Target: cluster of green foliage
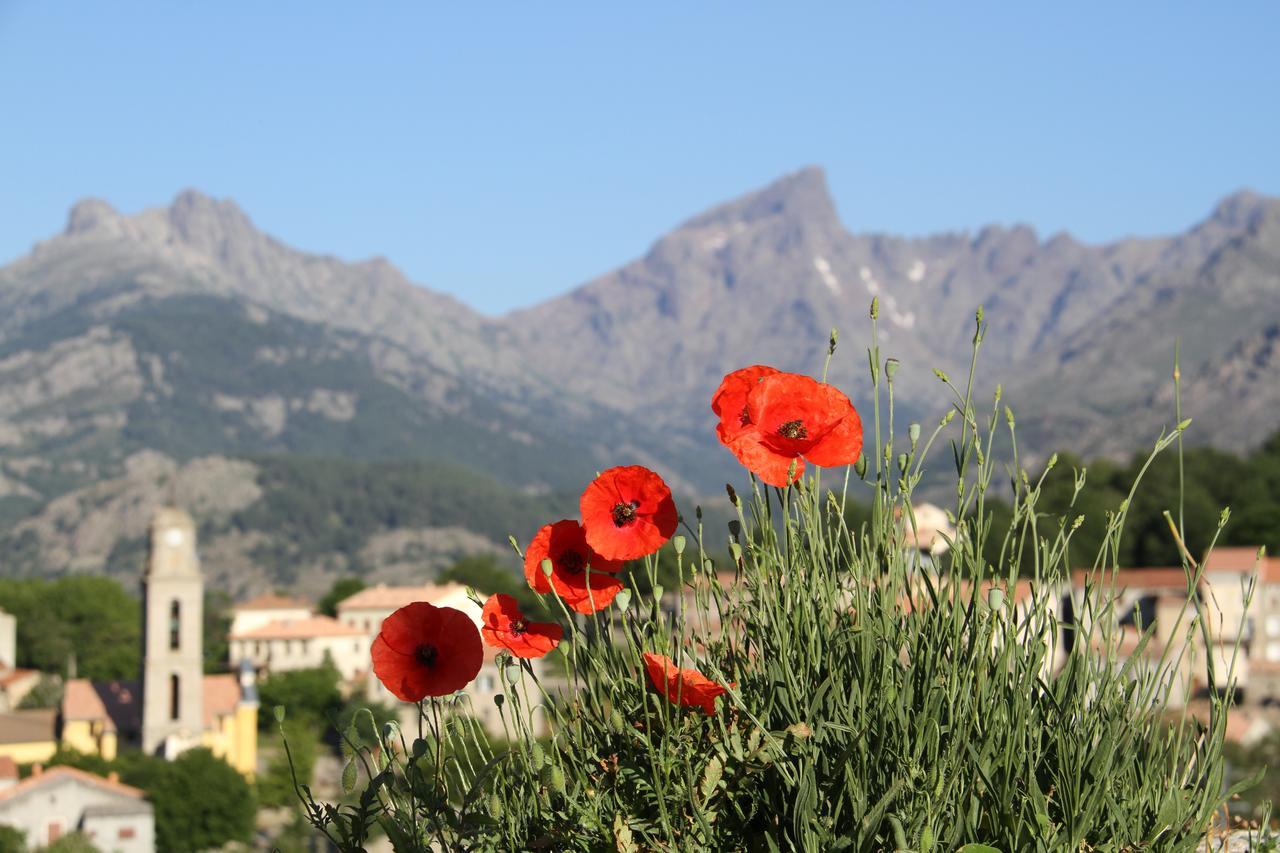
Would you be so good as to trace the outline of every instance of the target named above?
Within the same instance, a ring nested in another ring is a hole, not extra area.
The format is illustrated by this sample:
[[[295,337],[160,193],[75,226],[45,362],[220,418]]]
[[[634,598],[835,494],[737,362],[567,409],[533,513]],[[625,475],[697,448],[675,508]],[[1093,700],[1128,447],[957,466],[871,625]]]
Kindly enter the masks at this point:
[[[1011,444],[1014,424],[996,404],[981,416],[970,389],[943,378],[956,403],[925,441],[917,424],[901,435],[893,422],[893,365],[882,362],[873,334],[868,360],[877,392],[862,463],[840,474],[812,472],[789,489],[753,488],[731,499],[736,517],[725,529],[704,527],[701,510],[673,542],[677,585],[691,601],[671,615],[663,607],[658,556],[644,559],[647,587],[627,589],[607,610],[575,618],[553,594],[545,602],[561,616],[567,636],[554,652],[568,672],[565,693],[542,681],[527,662],[504,658],[503,720],[514,740],[495,746],[479,735],[462,694],[426,703],[422,722],[430,737],[356,725],[347,736],[352,752],[342,783],[355,798],[337,805],[320,803],[300,789],[311,823],[341,850],[360,850],[376,825],[403,851],[499,849],[618,850],[992,850],[1194,850],[1233,789],[1224,785],[1223,740],[1232,683],[1207,668],[1209,724],[1169,713],[1165,703],[1169,649],[1129,666],[1109,656],[1119,618],[1105,588],[1082,599],[1068,641],[1056,614],[1054,588],[1073,568],[1076,528],[1045,519],[1043,482],[1019,475],[1006,523],[997,528],[988,506],[1006,423]],[[940,435],[951,443],[957,542],[936,565],[900,544],[923,466]],[[727,688],[709,715],[651,687],[642,655],[660,653]],[[1137,481],[1123,506],[1105,519],[1099,555],[1109,568],[1124,554]],[[533,712],[550,715],[554,734],[549,742],[534,738]],[[1186,629],[1204,636],[1205,623],[1189,604],[1182,614]],[[1036,578],[1029,597],[1015,601],[1011,587],[1024,574]],[[849,497],[862,498],[866,520],[851,527]],[[1175,433],[1159,439],[1156,456],[1178,440]]]
[[[140,600],[113,577],[70,575],[59,578],[0,578],[0,608],[16,617],[17,665],[36,669],[51,676],[68,677],[74,660],[75,676],[97,680],[130,679],[138,677],[141,658],[142,609]],[[203,635],[204,672],[227,671],[231,597],[221,590],[207,590],[205,596]],[[34,707],[50,707],[61,694],[57,682],[42,683]]]
[[[252,787],[242,775],[206,748],[187,750],[172,761],[138,752],[124,752],[110,762],[98,756],[60,750],[48,763],[70,765],[102,776],[116,770],[123,782],[144,790],[154,809],[157,849],[179,853],[193,853],[219,847],[230,842],[249,842],[252,835],[256,811]]]
[[[141,641],[141,609],[139,600],[125,591],[117,581],[99,576],[73,575],[52,580],[0,578],[0,607],[16,617],[18,665],[67,676],[72,660],[78,676],[101,680],[133,678],[139,673]]]
[[[344,700],[340,686],[342,676],[330,659],[326,658],[324,666],[270,673],[258,683],[258,691],[262,707],[267,708],[278,706],[286,707],[295,720],[319,730],[328,721],[336,718],[343,706]],[[259,714],[259,724],[265,731],[271,725],[267,714]]]

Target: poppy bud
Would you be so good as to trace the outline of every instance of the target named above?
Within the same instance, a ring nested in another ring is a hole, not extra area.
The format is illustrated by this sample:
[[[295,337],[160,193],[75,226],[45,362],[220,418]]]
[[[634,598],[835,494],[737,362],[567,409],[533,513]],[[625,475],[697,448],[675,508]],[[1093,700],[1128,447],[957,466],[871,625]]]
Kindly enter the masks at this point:
[[[943,417],[940,422],[940,426],[944,427],[950,423],[954,418],[955,416],[955,409],[950,409]]]
[[[738,540],[741,536],[741,522],[735,519],[728,522],[728,528],[731,536]]]
[[[889,380],[892,381],[900,365],[899,359],[894,358],[890,358],[886,360],[885,367],[885,373]]]
[[[740,545],[735,542],[731,542],[729,547],[733,558],[735,562],[740,561],[742,557],[742,550]]]
[[[620,712],[615,708],[610,711],[609,718],[609,723],[610,729],[616,733],[622,733],[625,729],[625,722]]]
[[[655,601],[659,601],[662,597],[665,591],[663,585],[659,584],[654,584],[652,588],[652,594]]]
[[[489,815],[494,818],[500,818],[502,811],[502,804],[500,798],[495,794],[491,794],[488,800],[488,807]]]
[[[510,544],[519,557],[523,558],[523,553],[518,542],[514,536],[509,535],[508,540]]]
[[[541,571],[546,578],[551,578],[553,571],[553,561],[549,558],[544,558],[540,564]]]
[[[942,370],[938,368],[934,368],[934,372],[938,379],[944,382],[949,382],[949,378],[947,374]]]
[[[1183,432],[1191,425],[1192,419],[1188,418],[1179,423],[1176,428],[1178,432]]]
[[[677,535],[672,538],[673,547],[677,555],[681,555],[685,549],[686,541],[685,537],[682,535]]]
[[[917,423],[912,423],[909,427],[908,434],[910,442],[913,447],[917,444],[920,434],[920,425]]]
[[[285,721],[286,711],[285,706],[281,705],[274,706],[273,712],[276,722],[281,724]]]
[[[499,693],[494,696],[493,700],[496,706],[500,709],[502,708],[505,702],[505,698],[504,694]]]
[[[860,454],[854,466],[855,472],[860,479],[865,479],[868,467],[866,458],[864,454]]]
[[[829,355],[833,355],[836,349],[838,338],[838,331],[834,326],[831,331],[829,342]]]
[[[513,686],[519,682],[521,675],[521,671],[518,665],[512,665],[504,668],[503,673],[507,682]]]
[[[998,610],[1002,608],[1005,599],[1005,595],[1004,591],[998,588],[992,588],[988,594],[988,606],[993,610]]]
[[[415,759],[423,757],[427,751],[427,742],[422,738],[416,738],[412,745],[412,754]]]
[[[900,453],[897,459],[899,470],[905,472],[907,466],[908,458],[906,453]]]
[[[734,506],[738,506],[739,500],[735,490],[732,485],[726,483],[725,488],[730,501]]]
[[[549,765],[543,768],[540,777],[541,783],[554,793],[562,795],[565,793],[565,780],[563,772],[558,766],[553,765]]]
[[[703,514],[702,509],[700,505],[695,505],[695,514],[696,518],[699,522],[703,519]]]
[[[540,744],[536,741],[531,744],[529,757],[531,766],[536,770],[542,768],[545,758],[544,753]]]
[[[879,302],[878,297],[873,297],[870,308],[870,317],[873,321],[878,318],[879,308]]]
[[[617,593],[614,601],[620,612],[625,612],[628,610],[631,598],[631,592],[627,589],[623,589]]]

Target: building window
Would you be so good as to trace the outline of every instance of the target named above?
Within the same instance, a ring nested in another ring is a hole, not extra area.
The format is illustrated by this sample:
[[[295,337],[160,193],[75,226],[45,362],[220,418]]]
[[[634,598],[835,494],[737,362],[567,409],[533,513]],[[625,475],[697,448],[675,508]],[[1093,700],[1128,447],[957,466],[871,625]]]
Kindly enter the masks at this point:
[[[480,676],[477,680],[477,684],[481,692],[486,693],[492,692],[495,686],[495,678],[491,675],[486,674]]]
[[[180,646],[180,602],[176,599],[171,602],[169,621],[169,646],[170,650],[178,650]]]
[[[117,836],[119,840],[126,840],[136,838],[136,830],[132,827],[120,827]]]
[[[170,676],[170,720],[177,721],[180,717],[180,676],[175,673]]]

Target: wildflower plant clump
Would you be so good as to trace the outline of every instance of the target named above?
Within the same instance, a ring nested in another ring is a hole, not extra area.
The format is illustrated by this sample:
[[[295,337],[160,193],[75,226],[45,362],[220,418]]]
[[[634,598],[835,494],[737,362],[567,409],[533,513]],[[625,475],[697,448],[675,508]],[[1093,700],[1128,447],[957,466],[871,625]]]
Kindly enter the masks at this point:
[[[759,365],[728,374],[712,398],[719,439],[750,473],[727,491],[728,525],[705,526],[701,507],[681,517],[660,474],[635,465],[603,471],[582,493],[580,517],[547,524],[522,551],[527,582],[558,618],[552,624],[528,621],[511,598],[496,595],[484,604],[483,625],[423,611],[389,617],[374,651],[375,673],[398,697],[420,704],[416,733],[357,719],[346,733],[348,801],[326,805],[299,788],[308,819],[342,850],[358,850],[377,826],[402,850],[951,850],[978,843],[1004,850],[1193,850],[1225,801],[1221,749],[1232,674],[1209,670],[1209,724],[1168,712],[1164,702],[1178,659],[1116,656],[1113,601],[1102,594],[1124,526],[1126,501],[1108,520],[1108,539],[1092,565],[1097,578],[1068,619],[1061,606],[1073,525],[1037,512],[1039,485],[1018,466],[1012,413],[1001,411],[999,391],[986,415],[973,402],[973,377],[954,391],[954,403],[926,439],[914,423],[899,436],[893,403],[895,362],[881,360],[873,307],[868,363],[875,393],[868,428],[843,392],[822,381]],[[912,497],[934,444],[948,445],[956,479],[946,554],[927,560],[917,548]],[[493,743],[481,733],[460,682],[480,669],[480,639],[497,650],[503,690],[496,700],[507,738]],[[1013,520],[994,550],[987,496],[998,490],[1014,503]],[[656,552],[673,551],[679,587],[663,589]],[[625,565],[649,579],[644,592],[623,584]],[[855,526],[850,519],[852,500],[870,507],[870,521]],[[1204,629],[1194,608],[1180,628],[1190,638]],[[980,312],[974,339],[975,362],[984,331]],[[1157,452],[1174,443],[1183,425],[1157,443]],[[1189,590],[1198,569],[1187,553]]]

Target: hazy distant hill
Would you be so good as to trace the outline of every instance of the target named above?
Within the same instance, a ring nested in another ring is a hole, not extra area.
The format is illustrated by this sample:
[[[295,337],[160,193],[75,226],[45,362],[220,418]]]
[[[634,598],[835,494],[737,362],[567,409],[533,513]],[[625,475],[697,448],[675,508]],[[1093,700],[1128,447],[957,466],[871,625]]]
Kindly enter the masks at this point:
[[[593,470],[637,460],[658,467],[685,494],[711,493],[736,469],[712,437],[707,401],[723,372],[753,362],[818,373],[831,325],[843,332],[830,377],[860,398],[866,391],[867,306],[879,294],[885,353],[902,359],[898,396],[905,416],[938,416],[946,403],[931,367],[959,375],[967,363],[973,308],[982,303],[992,328],[983,349],[983,376],[1004,383],[1025,427],[1024,448],[1126,453],[1173,419],[1168,377],[1174,337],[1181,336],[1186,413],[1200,420],[1199,440],[1239,448],[1263,439],[1280,416],[1280,202],[1243,193],[1227,198],[1208,219],[1183,235],[1094,246],[1016,226],[919,238],[849,234],[840,223],[820,169],[807,169],[694,218],[658,240],[646,256],[548,303],[501,318],[488,318],[447,297],[413,285],[384,260],[351,263],[296,251],[259,232],[234,204],[185,191],[168,207],[125,217],[98,200],[73,208],[66,230],[0,271],[0,522],[0,561],[11,571],[128,570],[139,507],[163,498],[180,470],[210,464],[229,477],[201,520],[221,544],[210,547],[238,577],[301,583],[318,565],[402,575],[406,564],[387,537],[431,539],[428,528],[469,529],[475,548],[528,521],[534,507],[564,506]],[[384,518],[328,554],[289,552],[285,532],[243,521],[271,517],[264,496],[308,489],[337,516],[348,511],[341,478],[312,476],[332,458],[351,479],[392,476],[379,460],[413,459],[451,467],[434,483],[429,468],[411,469],[426,481],[415,495],[441,517]],[[483,493],[527,500],[506,527],[444,513],[439,499],[464,475]],[[309,457],[307,465],[263,468],[260,455]],[[102,499],[103,489],[119,488],[132,499]]]

